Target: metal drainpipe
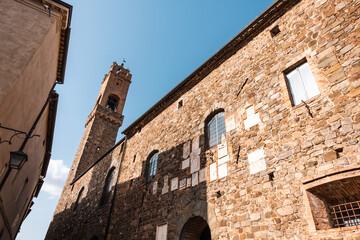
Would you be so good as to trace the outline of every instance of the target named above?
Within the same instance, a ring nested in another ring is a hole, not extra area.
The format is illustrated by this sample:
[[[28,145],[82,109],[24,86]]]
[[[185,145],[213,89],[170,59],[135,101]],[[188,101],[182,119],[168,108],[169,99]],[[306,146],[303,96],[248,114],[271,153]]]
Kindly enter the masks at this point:
[[[108,235],[110,225],[111,217],[113,209],[113,207],[115,200],[117,189],[119,179],[121,170],[122,163],[124,158],[126,149],[127,141],[127,136],[125,136],[125,139],[123,147],[122,155],[119,163],[119,167],[117,177],[116,182],[112,199],[110,207],[110,210],[108,218],[107,225],[105,231],[105,235],[104,239],[106,240]]]

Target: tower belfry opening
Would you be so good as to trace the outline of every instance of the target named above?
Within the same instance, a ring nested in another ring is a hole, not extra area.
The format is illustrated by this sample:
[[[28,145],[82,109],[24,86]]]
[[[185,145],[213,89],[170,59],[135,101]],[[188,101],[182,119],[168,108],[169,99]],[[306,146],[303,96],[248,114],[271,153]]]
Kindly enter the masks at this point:
[[[116,111],[116,110],[118,103],[118,99],[117,97],[113,95],[114,96],[109,96],[106,103],[105,107],[108,109],[113,110],[111,111]]]

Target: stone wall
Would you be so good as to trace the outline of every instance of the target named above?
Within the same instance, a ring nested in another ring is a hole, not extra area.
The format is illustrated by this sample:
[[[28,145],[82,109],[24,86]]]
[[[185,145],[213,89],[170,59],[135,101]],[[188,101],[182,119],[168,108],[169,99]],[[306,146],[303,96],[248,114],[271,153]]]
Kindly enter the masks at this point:
[[[360,232],[356,226],[339,229],[316,230],[316,225],[322,218],[314,219],[312,214],[324,216],[323,205],[318,214],[310,210],[321,203],[309,200],[307,186],[345,171],[358,176],[359,158],[360,115],[359,99],[360,95],[359,63],[359,24],[360,4],[355,0],[303,0],[261,32],[233,55],[144,126],[139,126],[136,134],[128,137],[123,158],[113,154],[112,161],[120,170],[110,217],[107,239],[155,239],[157,229],[163,229],[157,234],[163,236],[165,228],[168,239],[179,239],[185,223],[201,217],[209,225],[212,239],[360,239]],[[321,94],[293,107],[284,73],[307,60]],[[206,145],[206,124],[209,117],[220,110],[225,111],[226,141],[210,149]],[[78,215],[61,210],[55,214],[47,239],[51,239],[59,231],[70,239],[88,234],[68,231],[55,220],[63,214],[68,226],[82,224],[87,227],[92,224],[82,223],[82,214]],[[96,183],[103,184],[110,165],[104,168],[93,169],[75,183],[73,192],[77,192],[95,176],[100,180]],[[101,193],[100,187],[94,182],[85,194],[87,201],[83,211],[93,211]],[[147,160],[154,151],[158,151],[158,162],[156,176],[149,182],[146,178]],[[75,194],[68,194],[68,205],[76,201]],[[269,31],[279,26],[280,32],[274,36]],[[101,219],[102,233],[107,233]],[[187,231],[188,236],[196,233]],[[119,146],[115,152],[120,152]]]
[[[345,167],[355,168],[359,163],[359,85],[359,5],[357,1],[312,1],[302,1],[260,34],[159,115],[128,140],[125,156],[121,172],[110,229],[111,239],[155,239],[157,226],[168,223],[167,239],[178,239],[184,223],[192,216],[202,216],[209,224],[213,239],[352,239],[360,236],[360,232],[354,229],[321,231],[314,230],[314,223],[302,180],[311,177],[319,177],[334,169],[340,171]],[[321,93],[302,104],[292,105],[284,73],[304,59],[308,62]],[[218,109],[225,109],[228,160],[218,159],[218,150],[205,148],[205,119]],[[148,183],[145,177],[146,159],[155,150],[159,150],[158,169],[155,178]],[[200,167],[195,171],[190,171],[197,158],[190,155],[200,147]],[[210,165],[218,171],[215,180],[210,180]],[[279,25],[280,33],[272,38],[270,30]],[[199,176],[205,168],[206,180],[200,183]],[[177,190],[171,190],[171,182],[178,182]],[[182,164],[188,165],[187,155],[191,157],[189,167],[182,169]],[[184,105],[178,110],[178,103],[181,99]],[[184,178],[191,184],[184,187]],[[186,154],[190,144],[191,154]],[[194,184],[190,179],[199,181]]]

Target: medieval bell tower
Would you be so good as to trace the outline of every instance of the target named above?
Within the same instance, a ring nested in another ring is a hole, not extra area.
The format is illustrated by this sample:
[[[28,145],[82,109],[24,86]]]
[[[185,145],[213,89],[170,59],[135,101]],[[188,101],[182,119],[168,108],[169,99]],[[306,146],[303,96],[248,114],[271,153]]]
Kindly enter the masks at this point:
[[[124,106],[129,86],[131,82],[131,75],[129,70],[124,68],[123,64],[119,65],[115,62],[114,62],[109,72],[105,77],[102,83],[98,97],[94,107],[87,119],[83,136],[72,165],[72,168],[69,174],[68,180],[77,178],[79,176],[85,171],[100,157],[115,144],[118,130],[123,121],[123,117],[122,113]]]

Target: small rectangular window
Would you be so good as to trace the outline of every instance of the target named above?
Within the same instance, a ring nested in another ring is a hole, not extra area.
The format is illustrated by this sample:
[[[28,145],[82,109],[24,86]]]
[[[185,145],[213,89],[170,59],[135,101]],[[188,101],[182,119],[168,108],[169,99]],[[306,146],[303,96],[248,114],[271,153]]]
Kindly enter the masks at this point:
[[[274,37],[280,33],[280,30],[278,25],[276,26],[270,30],[271,36]]]
[[[178,109],[180,109],[183,105],[183,100],[180,100],[178,103]]]
[[[317,85],[314,77],[307,62],[306,62],[301,65],[297,67],[293,70],[287,73],[286,76],[288,83],[289,88],[291,92],[292,99],[293,105],[297,105],[301,103],[303,101],[305,101],[319,94],[320,94],[320,92]]]

